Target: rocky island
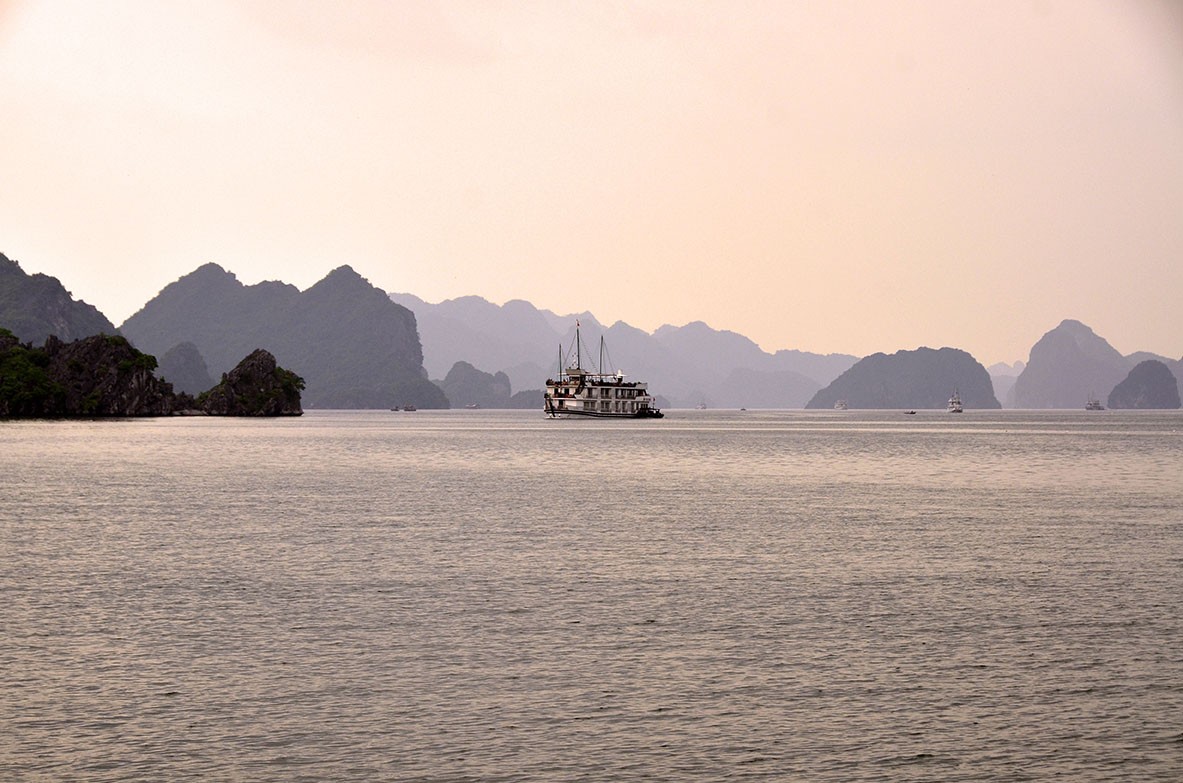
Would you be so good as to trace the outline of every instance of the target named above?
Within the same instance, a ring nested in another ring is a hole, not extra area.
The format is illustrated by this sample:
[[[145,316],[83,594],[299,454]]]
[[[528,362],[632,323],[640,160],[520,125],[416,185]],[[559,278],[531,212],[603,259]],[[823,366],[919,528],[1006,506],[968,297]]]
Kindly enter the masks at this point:
[[[832,409],[840,399],[853,408],[865,409],[918,408],[943,409],[951,393],[958,391],[966,407],[976,409],[997,409],[1001,407],[994,395],[990,376],[983,366],[965,351],[946,347],[937,350],[923,347],[912,351],[899,351],[891,355],[877,353],[860,360],[812,398],[805,407],[809,409]]]
[[[258,349],[223,377],[222,383],[194,398],[174,392],[171,382],[156,377],[157,359],[138,350],[122,336],[101,334],[66,343],[51,334],[41,348],[20,341],[10,330],[0,328],[0,418],[45,418],[166,416],[178,412],[241,416],[301,415],[300,394],[304,382],[298,375],[277,366],[272,354]]]
[[[1126,378],[1116,385],[1108,397],[1108,404],[1111,409],[1180,409],[1181,403],[1177,380],[1165,363],[1155,360],[1146,360],[1135,366],[1129,373]]]
[[[304,381],[293,372],[278,367],[274,356],[265,350],[257,349],[245,358],[232,370],[223,376],[222,381],[212,389],[199,395],[196,401],[196,410],[211,415],[250,416],[278,416],[301,415],[300,391],[304,388]]]

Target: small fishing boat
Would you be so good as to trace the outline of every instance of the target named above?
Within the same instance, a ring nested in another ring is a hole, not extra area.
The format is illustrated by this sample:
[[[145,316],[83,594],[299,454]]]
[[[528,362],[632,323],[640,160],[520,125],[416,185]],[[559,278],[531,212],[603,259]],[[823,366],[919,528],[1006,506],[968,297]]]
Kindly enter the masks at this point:
[[[544,411],[548,418],[588,417],[603,418],[663,418],[664,414],[654,404],[654,399],[649,393],[645,382],[625,381],[623,371],[605,372],[605,344],[602,336],[600,340],[599,364],[594,370],[583,367],[585,353],[577,321],[575,337],[565,356],[559,345],[559,373],[557,379],[547,379],[544,397]]]
[[[839,399],[834,403],[833,408],[836,410],[844,411],[848,410],[848,402],[844,399]]]

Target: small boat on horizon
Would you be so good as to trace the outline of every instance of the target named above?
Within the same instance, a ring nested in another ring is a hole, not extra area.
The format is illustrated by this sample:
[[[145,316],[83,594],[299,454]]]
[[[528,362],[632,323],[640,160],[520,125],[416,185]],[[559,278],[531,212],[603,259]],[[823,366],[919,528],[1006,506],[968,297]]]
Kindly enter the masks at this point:
[[[1103,411],[1105,409],[1101,402],[1097,399],[1093,393],[1090,393],[1084,409],[1087,411]]]
[[[963,413],[963,407],[961,399],[957,390],[954,390],[947,404],[947,411],[950,413]]]
[[[844,399],[838,399],[834,404],[833,408],[836,410],[844,411],[848,410],[848,402]]]

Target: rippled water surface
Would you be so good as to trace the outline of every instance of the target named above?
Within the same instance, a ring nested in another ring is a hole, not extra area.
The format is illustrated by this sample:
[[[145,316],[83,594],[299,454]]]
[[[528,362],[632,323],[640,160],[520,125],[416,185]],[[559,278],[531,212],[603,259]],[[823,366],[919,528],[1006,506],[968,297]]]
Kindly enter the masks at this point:
[[[1183,413],[848,413],[675,411],[657,422],[546,421],[537,412],[413,412],[314,412],[294,420],[159,419],[110,422],[0,423],[0,781],[424,781],[805,780],[850,781],[1183,780]]]

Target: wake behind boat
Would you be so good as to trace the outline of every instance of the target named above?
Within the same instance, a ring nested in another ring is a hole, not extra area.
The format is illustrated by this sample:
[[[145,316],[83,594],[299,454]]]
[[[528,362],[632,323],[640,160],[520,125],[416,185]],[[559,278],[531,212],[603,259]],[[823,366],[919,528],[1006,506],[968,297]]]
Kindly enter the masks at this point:
[[[583,368],[584,353],[578,322],[575,338],[565,358],[560,344],[559,378],[547,379],[544,400],[544,411],[549,418],[564,418],[578,416],[602,418],[663,418],[663,413],[653,405],[654,401],[644,382],[625,382],[623,372],[603,373],[605,345],[602,336],[600,342],[600,363],[595,371]]]

